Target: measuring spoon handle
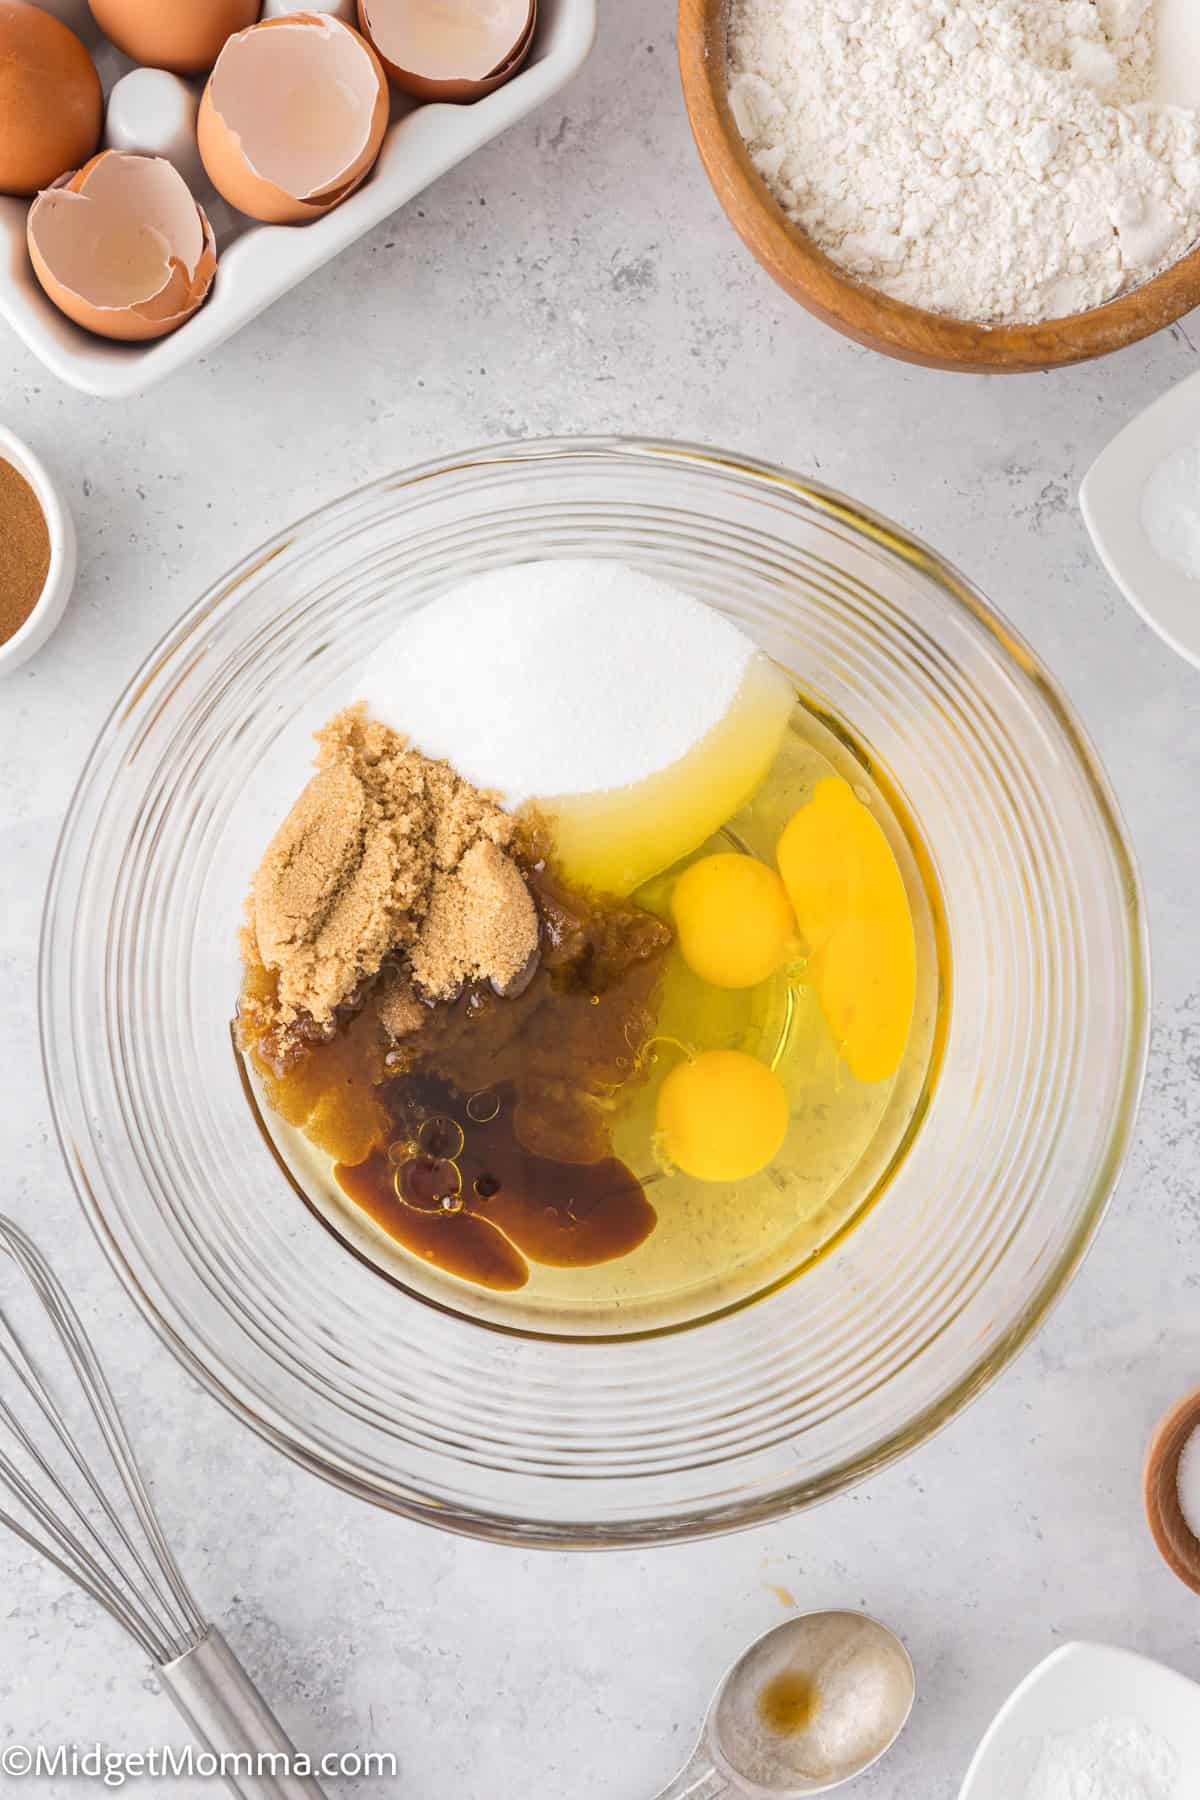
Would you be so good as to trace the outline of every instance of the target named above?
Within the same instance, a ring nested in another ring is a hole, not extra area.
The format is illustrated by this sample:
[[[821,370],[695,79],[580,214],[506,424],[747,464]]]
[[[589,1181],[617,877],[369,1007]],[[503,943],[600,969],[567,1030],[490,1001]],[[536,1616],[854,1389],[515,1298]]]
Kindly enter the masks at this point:
[[[733,1792],[731,1784],[714,1766],[702,1751],[697,1753],[685,1768],[656,1796],[656,1800],[716,1800]]]

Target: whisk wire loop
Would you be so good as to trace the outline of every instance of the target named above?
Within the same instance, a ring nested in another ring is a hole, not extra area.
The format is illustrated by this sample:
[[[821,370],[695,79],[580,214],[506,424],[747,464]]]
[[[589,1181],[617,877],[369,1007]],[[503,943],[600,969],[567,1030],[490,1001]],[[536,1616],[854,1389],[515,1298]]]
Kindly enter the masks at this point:
[[[50,1327],[49,1350],[60,1350],[74,1380],[38,1360],[17,1322],[22,1294],[13,1299],[9,1283],[0,1282],[0,1490],[6,1489],[17,1510],[0,1505],[0,1523],[105,1608],[157,1665],[160,1682],[199,1741],[214,1755],[236,1800],[326,1800],[316,1778],[296,1771],[296,1748],[219,1631],[204,1621],[188,1589],[158,1520],[108,1381],[71,1299],[41,1252],[19,1227],[0,1214],[0,1251],[11,1257]],[[102,1477],[89,1455],[97,1431],[109,1465]],[[81,1393],[86,1406],[66,1407],[59,1389]]]
[[[71,1300],[40,1251],[17,1225],[0,1215],[0,1243],[20,1269],[45,1312],[73,1372],[112,1465],[146,1540],[150,1554],[138,1543],[112,1497],[81,1450],[55,1392],[0,1299],[0,1477],[44,1536],[7,1510],[0,1510],[0,1521],[104,1606],[154,1660],[166,1663],[200,1640],[206,1628],[159,1524],[110,1387]],[[79,1483],[101,1517],[99,1527],[4,1393],[5,1369]],[[24,1470],[12,1453],[15,1444],[30,1468]]]

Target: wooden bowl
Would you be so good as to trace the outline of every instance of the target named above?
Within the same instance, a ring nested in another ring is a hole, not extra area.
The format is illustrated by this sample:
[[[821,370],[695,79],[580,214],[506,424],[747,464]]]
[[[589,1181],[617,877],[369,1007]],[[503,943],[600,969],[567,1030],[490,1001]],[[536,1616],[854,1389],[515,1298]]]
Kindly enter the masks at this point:
[[[1160,1422],[1150,1443],[1144,1473],[1144,1502],[1151,1531],[1160,1552],[1175,1574],[1193,1591],[1200,1594],[1200,1541],[1184,1520],[1177,1489],[1178,1466],[1183,1448],[1193,1431],[1200,1426],[1200,1388],[1180,1401]]]
[[[1063,366],[1109,353],[1160,330],[1200,304],[1200,246],[1142,286],[1087,312],[1032,325],[987,326],[936,314],[895,300],[839,269],[802,230],[790,222],[757,171],[731,113],[726,84],[728,0],[678,0],[678,47],[684,95],[696,144],[718,199],[743,241],[770,275],[807,310],[855,341],[899,359],[931,367],[977,373],[1027,372]]]

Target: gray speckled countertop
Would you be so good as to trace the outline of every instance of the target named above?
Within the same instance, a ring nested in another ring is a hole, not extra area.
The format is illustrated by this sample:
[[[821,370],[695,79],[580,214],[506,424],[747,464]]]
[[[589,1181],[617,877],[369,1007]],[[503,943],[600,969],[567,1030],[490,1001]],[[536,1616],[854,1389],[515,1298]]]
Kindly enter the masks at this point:
[[[1050,1648],[1073,1635],[1127,1643],[1200,1678],[1200,1608],[1159,1562],[1140,1518],[1139,1465],[1153,1420],[1200,1372],[1200,832],[1200,678],[1139,624],[1093,560],[1074,501],[1080,475],[1131,414],[1199,366],[1200,318],[1104,362],[1058,375],[986,381],[908,369],[844,342],[795,309],[745,255],[720,215],[695,157],[677,90],[668,0],[608,0],[596,56],[574,88],[442,182],[203,363],[143,399],[111,406],[60,389],[7,333],[0,342],[0,416],[57,465],[78,515],[84,573],[62,629],[30,667],[0,684],[0,1020],[2,1204],[54,1247],[127,1404],[168,1528],[196,1590],[311,1748],[395,1750],[401,1779],[331,1785],[331,1793],[433,1800],[644,1800],[681,1762],[719,1671],[746,1640],[782,1617],[784,1603],[865,1605],[904,1632],[919,1670],[920,1702],[901,1748],[857,1789],[863,1800],[953,1800],[973,1745],[1006,1691]],[[962,564],[1042,652],[1089,723],[1130,822],[1150,898],[1156,990],[1151,1074],[1135,1150],[1100,1240],[1068,1296],[1018,1365],[935,1443],[846,1499],[741,1537],[646,1555],[552,1555],[506,1551],[435,1535],[354,1503],[270,1451],[191,1384],[124,1299],[80,1217],[55,1146],[36,1051],[35,954],[42,894],[62,812],[94,732],[134,665],[199,589],[289,518],[388,468],[492,438],[621,430],[709,440],[808,470],[903,521]],[[33,1557],[0,1539],[0,1743],[73,1740],[137,1749],[182,1735],[136,1649]],[[99,1790],[53,1779],[30,1790],[55,1800]],[[186,1800],[215,1791],[198,1783],[170,1789]]]

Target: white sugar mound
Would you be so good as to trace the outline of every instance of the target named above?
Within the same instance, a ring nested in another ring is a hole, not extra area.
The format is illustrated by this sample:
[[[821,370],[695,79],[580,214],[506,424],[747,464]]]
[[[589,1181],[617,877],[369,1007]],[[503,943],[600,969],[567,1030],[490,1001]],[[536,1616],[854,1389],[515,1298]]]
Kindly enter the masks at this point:
[[[634,784],[678,761],[721,720],[734,701],[756,647],[735,625],[702,603],[632,567],[605,560],[549,560],[502,567],[452,590],[413,615],[369,660],[356,691],[370,713],[428,756],[447,759],[472,784],[497,791],[511,809],[531,799],[593,793]]]

